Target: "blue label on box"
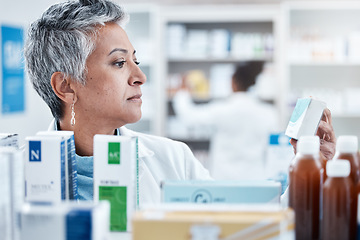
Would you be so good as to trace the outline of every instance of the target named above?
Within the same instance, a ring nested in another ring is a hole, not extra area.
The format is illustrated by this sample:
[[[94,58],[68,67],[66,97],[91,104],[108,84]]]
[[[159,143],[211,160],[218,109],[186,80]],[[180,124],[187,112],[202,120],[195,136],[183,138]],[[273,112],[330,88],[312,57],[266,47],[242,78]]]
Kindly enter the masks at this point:
[[[310,98],[305,98],[307,99],[298,99],[296,105],[294,109],[291,117],[290,122],[295,123],[301,116],[306,110],[310,104],[311,100]]]
[[[29,161],[32,162],[41,162],[41,141],[29,141]]]

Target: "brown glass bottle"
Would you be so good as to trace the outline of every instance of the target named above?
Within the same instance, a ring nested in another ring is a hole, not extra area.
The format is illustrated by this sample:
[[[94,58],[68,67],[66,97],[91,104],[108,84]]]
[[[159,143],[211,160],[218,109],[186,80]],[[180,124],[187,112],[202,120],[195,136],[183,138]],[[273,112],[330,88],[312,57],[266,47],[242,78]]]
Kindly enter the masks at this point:
[[[357,225],[356,219],[357,211],[353,210],[357,207],[356,192],[356,188],[352,180],[349,176],[350,172],[350,164],[348,160],[330,160],[327,165],[328,178],[324,184],[323,191],[323,209],[322,232],[322,240],[336,240],[340,239],[345,240],[355,239],[354,230]]]
[[[298,151],[289,169],[289,205],[295,212],[295,236],[297,240],[315,240],[320,239],[320,211],[321,191],[323,183],[323,168],[321,163],[319,154],[320,148],[319,138],[316,136],[311,136],[307,137],[301,137],[298,142]]]
[[[358,140],[357,136],[348,135],[338,136],[336,148],[336,153],[333,159],[344,159],[349,161],[350,165],[350,173],[349,177],[352,181],[355,187],[354,188],[355,202],[357,203],[357,197],[358,199],[357,190],[357,185],[359,184],[360,178],[359,158],[358,151]],[[351,235],[350,239],[355,239],[357,230],[357,226],[353,223],[357,221],[357,204],[356,204],[352,209],[353,213],[351,217]]]
[[[338,140],[337,138],[336,153],[333,159],[344,159],[349,160],[351,167],[350,177],[354,180],[353,181],[354,185],[356,186],[360,179],[360,173],[358,153],[358,140],[356,136],[339,136]]]

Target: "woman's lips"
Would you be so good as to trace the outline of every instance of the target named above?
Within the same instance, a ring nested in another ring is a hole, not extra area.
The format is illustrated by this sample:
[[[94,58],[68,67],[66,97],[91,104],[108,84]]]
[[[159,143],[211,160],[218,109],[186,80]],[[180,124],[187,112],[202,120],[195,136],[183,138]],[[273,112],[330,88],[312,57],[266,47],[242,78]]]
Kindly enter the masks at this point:
[[[135,95],[127,99],[129,101],[138,102],[142,102],[141,98],[142,96],[142,94],[138,94],[136,95]]]

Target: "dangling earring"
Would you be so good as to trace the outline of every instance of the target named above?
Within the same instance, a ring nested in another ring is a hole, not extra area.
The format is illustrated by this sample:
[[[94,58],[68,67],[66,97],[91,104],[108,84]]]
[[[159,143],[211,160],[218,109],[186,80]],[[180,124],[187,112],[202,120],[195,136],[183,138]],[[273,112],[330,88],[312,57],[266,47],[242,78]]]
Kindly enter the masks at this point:
[[[75,100],[73,100],[73,103],[71,105],[71,126],[74,126],[75,124],[75,113],[74,108]]]

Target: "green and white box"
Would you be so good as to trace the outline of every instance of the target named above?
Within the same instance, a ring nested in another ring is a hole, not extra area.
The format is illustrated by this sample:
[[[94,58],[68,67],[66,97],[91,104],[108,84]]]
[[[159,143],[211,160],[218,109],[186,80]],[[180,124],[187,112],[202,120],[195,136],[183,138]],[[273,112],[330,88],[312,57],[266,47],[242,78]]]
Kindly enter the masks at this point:
[[[65,142],[65,194],[65,198],[68,200],[78,200],[78,194],[77,171],[77,165],[75,157],[75,151],[74,132],[72,131],[41,131],[36,133],[36,135],[41,136],[61,136],[64,138]]]
[[[166,203],[191,203],[214,204],[239,204],[268,203],[280,203],[281,185],[279,182],[263,180],[224,181],[198,180],[169,180],[163,182],[161,187],[162,189],[162,201]]]
[[[138,182],[138,163],[137,142],[137,138],[121,136],[95,135],[94,138],[94,201],[105,200],[109,200],[111,205],[110,218],[110,231],[131,231],[131,219],[134,212],[138,206],[139,199]]]
[[[302,136],[312,136],[316,134],[319,124],[323,114],[323,112],[326,107],[326,103],[322,101],[311,98],[301,98],[298,99],[287,127],[285,134],[291,138],[298,139]]]
[[[23,203],[24,199],[24,151],[20,150],[15,147],[0,147],[0,240],[18,240],[20,232],[18,227],[19,217],[18,213]]]
[[[65,173],[65,139],[61,136],[34,136],[26,138],[25,163],[25,201],[34,202],[43,202],[58,203],[66,199],[65,188],[66,190]]]

